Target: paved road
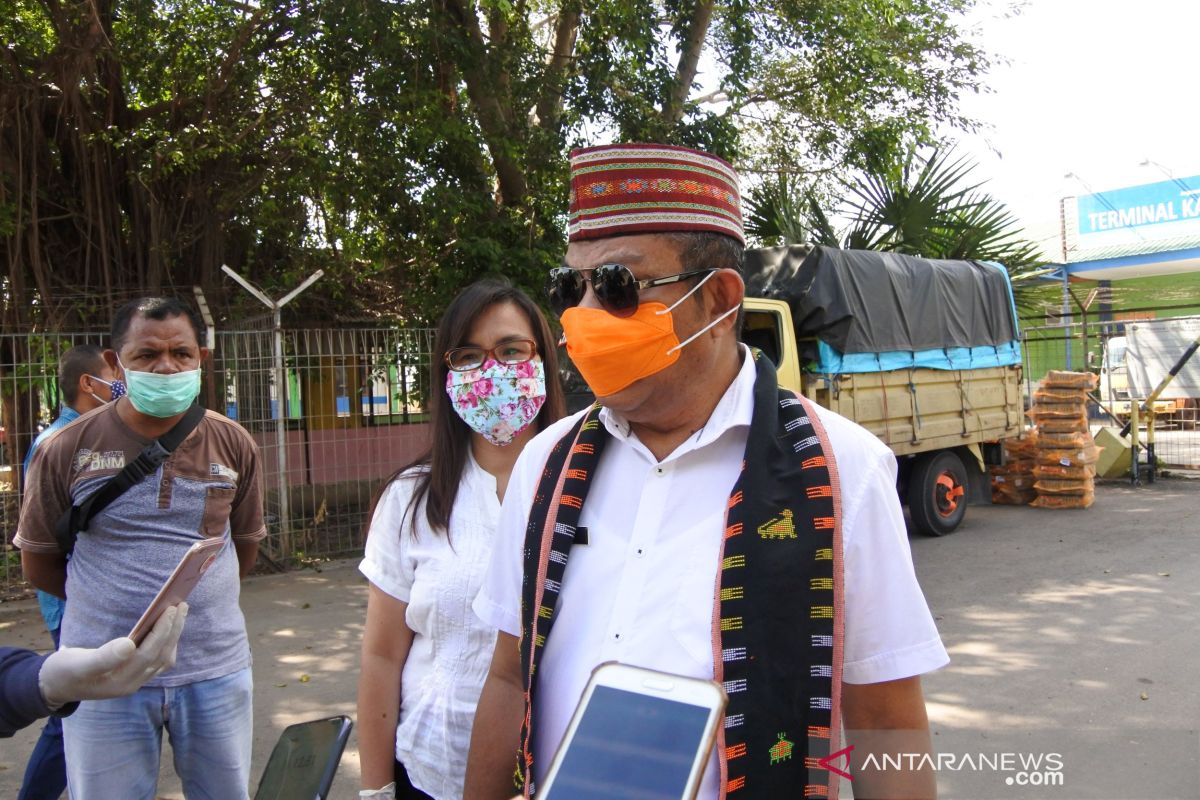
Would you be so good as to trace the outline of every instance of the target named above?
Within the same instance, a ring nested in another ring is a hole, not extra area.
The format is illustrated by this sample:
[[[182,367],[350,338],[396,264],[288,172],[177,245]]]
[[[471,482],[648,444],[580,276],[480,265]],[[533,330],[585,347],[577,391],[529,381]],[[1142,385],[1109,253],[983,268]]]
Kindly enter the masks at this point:
[[[1022,507],[973,507],[963,528],[949,538],[912,540],[917,570],[954,662],[924,680],[936,745],[946,761],[938,775],[942,798],[1156,798],[1200,798],[1200,694],[1195,685],[1200,652],[1200,534],[1195,517],[1200,504],[1200,481],[1169,480],[1135,490],[1121,484],[1103,484],[1091,510],[1045,511]],[[242,590],[256,661],[254,774],[258,776],[279,733],[289,723],[336,713],[353,714],[358,645],[365,602],[365,587],[350,562],[339,562],[318,573],[310,571],[251,579]],[[0,643],[45,647],[35,603],[24,601],[0,606]],[[0,746],[0,797],[12,797],[37,731],[33,728]],[[359,763],[352,739],[334,789],[334,798],[355,798]],[[182,798],[177,781],[166,767],[160,789],[163,798]],[[1016,781],[1058,781],[1063,785],[1022,788]],[[1021,760],[1041,756],[1040,767],[1020,769]]]
[[[1021,790],[1004,782],[1012,772],[964,769],[939,773],[943,797],[1150,798],[1200,798],[1200,693],[1195,685],[1200,658],[1200,481],[1170,480],[1135,489],[1119,482],[1101,485],[1093,508],[1082,511],[1053,511],[1003,506],[971,507],[966,525],[949,538],[912,540],[918,573],[953,663],[925,680],[926,696],[939,750],[961,754],[1055,752],[1064,760],[1062,787]]]

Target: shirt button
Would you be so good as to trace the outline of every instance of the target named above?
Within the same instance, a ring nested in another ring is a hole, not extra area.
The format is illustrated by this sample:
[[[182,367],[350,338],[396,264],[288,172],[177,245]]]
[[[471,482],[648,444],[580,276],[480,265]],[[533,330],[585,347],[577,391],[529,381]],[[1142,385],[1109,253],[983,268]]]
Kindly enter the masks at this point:
[[[645,553],[645,549],[643,548],[637,548],[635,552],[636,556],[639,557],[643,557]]]
[[[655,472],[657,476],[663,476],[666,471],[664,467],[660,465],[655,468]]]

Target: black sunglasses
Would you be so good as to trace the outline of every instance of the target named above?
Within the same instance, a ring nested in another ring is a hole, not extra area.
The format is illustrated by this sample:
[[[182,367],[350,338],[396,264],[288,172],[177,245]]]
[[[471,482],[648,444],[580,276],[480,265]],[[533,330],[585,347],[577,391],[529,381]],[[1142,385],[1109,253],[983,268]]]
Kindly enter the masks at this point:
[[[589,270],[578,270],[563,266],[551,270],[547,284],[547,291],[551,308],[558,315],[580,303],[586,293],[586,283],[589,279],[597,299],[606,311],[618,317],[628,317],[636,312],[639,302],[639,292],[644,289],[670,284],[712,272],[711,268],[689,271],[661,278],[637,280],[627,266],[613,263],[606,263]]]

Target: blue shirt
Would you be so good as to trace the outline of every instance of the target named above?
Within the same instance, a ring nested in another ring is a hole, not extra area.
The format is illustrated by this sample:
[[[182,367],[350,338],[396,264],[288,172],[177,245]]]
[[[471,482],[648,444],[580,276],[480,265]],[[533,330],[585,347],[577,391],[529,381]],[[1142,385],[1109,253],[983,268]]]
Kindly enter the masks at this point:
[[[58,417],[44,430],[37,436],[27,452],[22,468],[22,477],[26,475],[34,453],[41,444],[52,435],[79,417],[80,413],[69,406],[62,406]],[[52,633],[60,628],[65,605],[65,601],[51,594],[37,590],[37,597],[40,609],[48,630]]]
[[[39,671],[49,655],[39,655],[31,651],[12,647],[0,647],[0,738],[9,737],[34,721],[51,713],[42,696],[38,681]],[[77,704],[59,711],[60,716],[71,712]]]

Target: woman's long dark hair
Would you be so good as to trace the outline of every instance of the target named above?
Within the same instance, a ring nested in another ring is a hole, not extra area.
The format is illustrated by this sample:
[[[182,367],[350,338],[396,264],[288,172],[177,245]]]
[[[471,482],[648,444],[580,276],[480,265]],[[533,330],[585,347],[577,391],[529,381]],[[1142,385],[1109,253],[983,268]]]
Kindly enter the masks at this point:
[[[474,322],[485,310],[499,303],[511,303],[518,307],[528,319],[545,372],[546,399],[534,422],[539,432],[564,416],[566,405],[558,369],[556,348],[549,326],[540,310],[527,294],[504,279],[487,278],[476,282],[462,290],[449,305],[441,319],[430,358],[430,394],[428,399],[432,432],[430,447],[416,460],[398,470],[384,484],[384,488],[410,469],[421,467],[410,503],[404,514],[406,520],[425,499],[425,515],[433,531],[448,531],[450,519],[470,447],[471,429],[453,409],[445,389],[448,371],[444,356],[447,351],[463,345]]]

